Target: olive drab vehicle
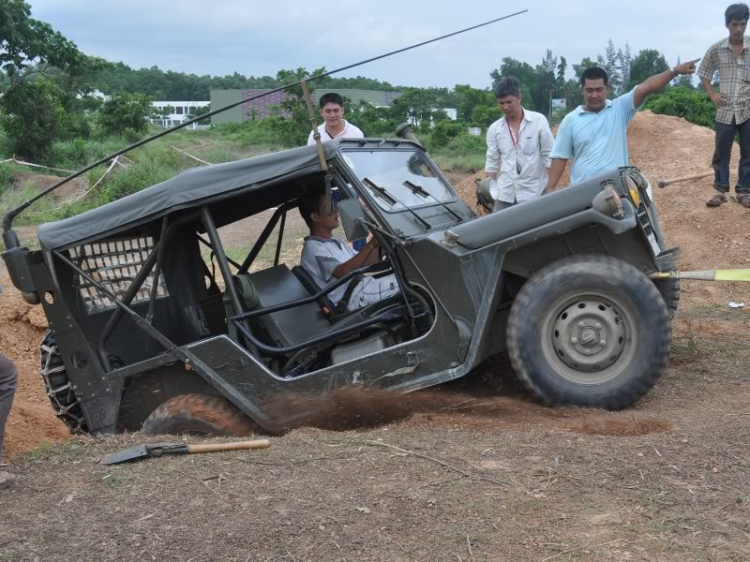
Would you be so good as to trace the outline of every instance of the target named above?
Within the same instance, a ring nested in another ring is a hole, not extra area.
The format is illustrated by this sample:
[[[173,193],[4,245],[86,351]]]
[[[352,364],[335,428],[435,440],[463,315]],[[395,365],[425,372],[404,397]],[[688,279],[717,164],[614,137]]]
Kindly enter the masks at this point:
[[[295,262],[281,260],[286,215],[296,212],[302,195],[325,192],[327,180],[314,145],[219,165],[191,169],[167,181],[83,214],[38,227],[39,251],[19,246],[13,230],[7,230],[5,260],[13,282],[29,302],[41,303],[50,325],[41,347],[42,374],[56,414],[73,430],[98,434],[143,428],[152,432],[242,433],[254,426],[274,433],[304,421],[311,414],[299,400],[281,414],[267,405],[284,395],[321,396],[343,388],[413,391],[463,377],[488,357],[507,349],[517,375],[532,394],[545,403],[613,409],[627,408],[651,389],[665,369],[671,342],[671,315],[679,297],[678,280],[652,281],[650,275],[674,270],[674,253],[666,249],[645,178],[636,168],[622,168],[509,209],[478,218],[461,199],[419,143],[402,138],[333,141],[322,146],[330,185],[340,193],[338,208],[348,240],[374,235],[385,253],[382,262],[354,271],[324,290]],[[360,275],[393,274],[399,279],[399,294],[351,313],[328,301],[330,291]],[[242,262],[231,260],[225,253],[218,228],[271,211],[271,217]],[[257,258],[269,244],[274,264],[258,270]]]
[[[331,142],[183,172],[169,180],[93,210],[38,227],[39,251],[23,247],[12,227],[14,218],[36,201],[75,178],[145,143],[267,94],[301,86],[313,125],[314,116],[307,82],[524,14],[524,10],[237,101],[137,142],[72,174],[9,212],[3,218],[4,259],[12,281],[28,302],[41,305],[50,324],[41,346],[41,372],[55,412],[73,431],[99,434],[141,429],[151,433],[245,434],[258,429],[277,433],[315,416],[316,401],[286,397],[322,397],[341,389],[380,389],[409,392],[463,377],[486,358],[507,349],[516,373],[534,396],[547,403],[617,409],[631,405],[652,388],[666,367],[671,340],[671,318],[680,296],[677,278],[651,280],[674,271],[674,251],[667,250],[649,194],[649,183],[636,168],[625,167],[501,212],[479,217],[463,202],[405,124],[394,138]],[[329,205],[338,191],[338,210],[349,241],[374,235],[385,257],[381,262],[351,272],[324,289],[298,265],[281,259],[286,220],[306,194],[325,193]],[[364,275],[396,275],[399,293],[353,312],[327,298],[331,291]],[[226,255],[218,229],[244,219],[271,215],[241,263]],[[257,258],[267,246],[275,258],[271,267],[260,266]]]

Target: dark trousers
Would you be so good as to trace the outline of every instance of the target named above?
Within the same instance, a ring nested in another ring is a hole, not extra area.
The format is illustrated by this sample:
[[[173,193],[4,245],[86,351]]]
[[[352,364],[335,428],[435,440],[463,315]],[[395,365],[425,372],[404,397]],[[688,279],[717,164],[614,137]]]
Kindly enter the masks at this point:
[[[739,135],[740,152],[739,175],[735,188],[736,193],[750,193],[750,119],[739,125],[733,120],[731,125],[716,122],[715,150],[712,163],[715,173],[714,188],[723,193],[729,192],[729,169],[735,133]]]
[[[17,384],[17,373],[14,363],[0,353],[0,461],[2,461],[4,432],[6,423],[14,397]]]

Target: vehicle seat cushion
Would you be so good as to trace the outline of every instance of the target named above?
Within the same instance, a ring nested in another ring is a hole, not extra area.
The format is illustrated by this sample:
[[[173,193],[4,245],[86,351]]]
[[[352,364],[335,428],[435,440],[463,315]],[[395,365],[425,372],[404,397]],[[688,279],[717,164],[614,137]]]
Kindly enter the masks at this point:
[[[260,316],[256,318],[275,345],[285,347],[299,344],[330,329],[330,325],[320,307],[316,303],[312,302],[307,304]],[[253,287],[258,300],[257,308],[265,308],[310,297],[310,293],[284,263],[270,268],[252,273],[247,276]]]

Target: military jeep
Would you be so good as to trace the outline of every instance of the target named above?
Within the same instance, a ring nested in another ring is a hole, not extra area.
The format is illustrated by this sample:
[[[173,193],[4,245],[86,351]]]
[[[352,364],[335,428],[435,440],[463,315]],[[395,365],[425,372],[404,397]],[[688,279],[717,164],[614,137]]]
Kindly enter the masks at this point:
[[[15,286],[32,302],[41,302],[50,325],[41,347],[41,371],[56,414],[74,431],[98,434],[143,428],[153,433],[192,431],[210,434],[244,433],[255,427],[274,433],[303,422],[311,413],[304,400],[290,401],[286,410],[268,406],[284,396],[322,396],[344,388],[414,391],[463,377],[490,356],[507,349],[516,374],[534,397],[548,404],[624,409],[645,395],[665,370],[671,341],[671,316],[680,293],[675,281],[652,281],[649,276],[674,269],[674,252],[666,249],[643,174],[633,167],[622,168],[509,209],[478,218],[462,200],[420,144],[402,139],[366,139],[325,143],[323,150],[330,181],[340,196],[338,208],[348,240],[374,235],[383,251],[383,259],[322,288],[295,262],[280,259],[286,220],[304,194],[326,191],[326,177],[314,145],[187,171],[167,181],[83,214],[38,227],[39,252],[17,245],[13,231],[5,231],[7,251],[3,255]],[[350,312],[327,299],[331,291],[361,275],[396,274],[400,294]],[[260,214],[270,217],[243,261],[230,259],[223,246],[219,228]],[[274,234],[273,265],[258,267],[258,258]]]

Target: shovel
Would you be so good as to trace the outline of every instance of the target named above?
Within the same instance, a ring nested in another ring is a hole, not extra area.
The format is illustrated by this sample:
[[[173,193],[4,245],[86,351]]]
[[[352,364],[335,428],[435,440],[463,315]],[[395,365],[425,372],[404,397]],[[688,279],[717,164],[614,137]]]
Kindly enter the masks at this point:
[[[137,447],[112,454],[104,458],[100,463],[108,465],[137,460],[149,457],[160,457],[164,455],[172,455],[191,454],[235,450],[261,449],[270,447],[270,442],[266,439],[260,440],[214,444],[191,445],[178,443],[165,443],[141,445]]]

